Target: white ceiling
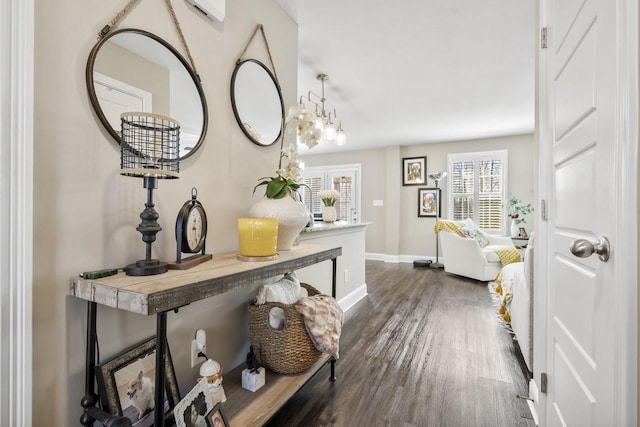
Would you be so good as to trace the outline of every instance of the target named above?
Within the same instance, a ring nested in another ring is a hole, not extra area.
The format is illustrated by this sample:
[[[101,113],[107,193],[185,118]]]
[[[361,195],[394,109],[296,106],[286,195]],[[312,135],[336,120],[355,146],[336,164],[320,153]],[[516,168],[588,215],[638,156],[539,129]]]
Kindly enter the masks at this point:
[[[311,90],[320,95],[322,86],[315,76],[321,72],[330,75],[325,87],[327,103],[336,110],[348,137],[346,146],[340,147],[325,142],[314,148],[310,154],[400,145],[408,145],[532,133],[534,128],[534,50],[536,33],[534,0],[397,0],[393,1],[349,0],[276,0],[299,26],[299,69],[298,80],[299,96]]]

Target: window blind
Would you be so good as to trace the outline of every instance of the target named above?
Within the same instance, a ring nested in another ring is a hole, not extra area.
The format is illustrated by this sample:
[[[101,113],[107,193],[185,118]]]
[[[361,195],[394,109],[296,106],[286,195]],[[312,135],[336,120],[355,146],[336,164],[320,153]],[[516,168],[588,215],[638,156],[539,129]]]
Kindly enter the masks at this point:
[[[315,214],[316,213],[320,214],[322,211],[322,203],[318,196],[318,192],[322,189],[322,176],[303,177],[303,183],[307,185],[309,188],[302,186],[302,198],[309,211]]]
[[[448,156],[450,177],[449,194],[450,217],[454,220],[463,220],[470,217],[478,224],[480,228],[489,231],[501,232],[505,226],[505,198],[506,166],[507,152],[503,151],[454,154]]]
[[[339,199],[336,203],[335,208],[336,206],[337,215],[339,220],[349,220],[349,211],[353,205],[353,177],[349,176],[333,176],[332,181],[333,189],[338,191],[340,195]]]
[[[359,189],[360,164],[353,164],[351,165],[317,166],[306,168],[302,173],[303,183],[308,186],[310,190],[303,186],[300,192],[304,203],[317,217],[321,216],[323,204],[318,196],[318,192],[324,189],[333,189],[339,191],[339,198],[335,205],[338,220],[350,221],[354,218],[359,219]]]

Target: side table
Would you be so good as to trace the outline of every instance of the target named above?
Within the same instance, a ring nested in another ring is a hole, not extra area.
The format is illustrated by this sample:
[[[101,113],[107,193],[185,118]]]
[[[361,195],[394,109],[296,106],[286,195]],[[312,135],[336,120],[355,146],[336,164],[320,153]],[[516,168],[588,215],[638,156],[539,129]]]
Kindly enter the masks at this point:
[[[526,249],[528,242],[529,238],[527,237],[511,237],[511,239],[514,245],[517,249]]]

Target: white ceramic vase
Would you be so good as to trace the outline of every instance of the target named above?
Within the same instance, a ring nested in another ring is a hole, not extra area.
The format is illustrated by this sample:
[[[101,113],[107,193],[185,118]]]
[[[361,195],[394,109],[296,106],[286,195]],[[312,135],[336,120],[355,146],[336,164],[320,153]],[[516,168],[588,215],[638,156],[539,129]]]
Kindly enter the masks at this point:
[[[309,221],[309,214],[305,205],[289,196],[286,196],[280,199],[273,199],[265,197],[253,205],[249,212],[250,216],[256,218],[277,218],[279,223],[278,226],[277,251],[283,251],[290,250],[296,238]]]
[[[515,222],[515,220],[512,220],[510,229],[511,237],[518,237],[519,235],[519,227]]]
[[[336,221],[337,217],[337,212],[335,206],[323,206],[322,215],[323,222],[330,223],[332,223]]]

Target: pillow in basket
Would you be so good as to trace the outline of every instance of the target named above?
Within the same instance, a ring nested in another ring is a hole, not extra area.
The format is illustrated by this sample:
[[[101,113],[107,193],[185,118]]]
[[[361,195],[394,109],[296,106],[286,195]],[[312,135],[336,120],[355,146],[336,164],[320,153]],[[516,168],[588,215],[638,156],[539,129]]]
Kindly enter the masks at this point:
[[[301,287],[298,279],[295,273],[288,273],[282,278],[272,284],[261,286],[258,292],[255,303],[257,305],[261,305],[270,302],[277,302],[285,304],[292,304],[299,300]]]

